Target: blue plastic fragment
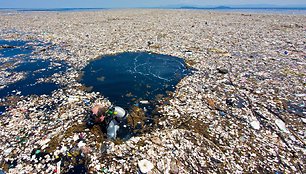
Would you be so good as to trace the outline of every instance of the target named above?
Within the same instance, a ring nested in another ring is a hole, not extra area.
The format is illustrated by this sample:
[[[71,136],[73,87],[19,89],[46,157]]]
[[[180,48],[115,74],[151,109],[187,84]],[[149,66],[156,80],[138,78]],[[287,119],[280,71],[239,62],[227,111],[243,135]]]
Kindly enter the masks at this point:
[[[222,111],[220,111],[219,114],[223,117],[227,116],[226,115],[226,113]]]
[[[83,99],[83,101],[86,105],[90,105],[90,101],[85,99]]]

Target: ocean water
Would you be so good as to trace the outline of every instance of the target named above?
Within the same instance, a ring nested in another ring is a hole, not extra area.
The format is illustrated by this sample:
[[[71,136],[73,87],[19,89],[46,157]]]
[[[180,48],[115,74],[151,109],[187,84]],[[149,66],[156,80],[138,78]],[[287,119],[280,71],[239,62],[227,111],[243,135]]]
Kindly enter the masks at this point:
[[[8,95],[13,95],[17,92],[14,91],[19,91],[21,96],[22,95],[41,95],[43,94],[50,95],[52,91],[56,90],[59,86],[57,84],[48,82],[37,82],[38,79],[43,78],[47,78],[53,75],[53,74],[62,72],[66,70],[66,65],[62,62],[60,62],[61,66],[55,66],[57,67],[52,66],[51,61],[49,60],[31,59],[19,64],[17,67],[10,70],[8,71],[17,72],[25,72],[27,76],[23,79],[11,84],[9,84],[4,88],[0,90],[0,97],[4,97]]]
[[[25,8],[27,9],[21,8],[0,8],[0,12],[18,12],[73,12],[90,11],[97,11],[108,10],[108,8]]]
[[[295,8],[289,9],[268,8],[248,9],[242,9],[236,8],[238,9],[214,9],[211,11],[227,12],[242,13],[246,13],[263,14],[278,14],[295,15],[306,15],[306,8]]]
[[[143,104],[142,100],[150,101],[154,101],[157,95],[161,95],[165,96],[167,91],[174,91],[177,84],[180,80],[191,72],[186,66],[183,60],[177,57],[144,52],[126,52],[121,54],[105,56],[91,62],[84,68],[84,75],[81,81],[85,86],[92,87],[92,91],[100,92],[103,96],[108,97],[110,101],[119,106],[126,108],[128,108],[133,105]]]
[[[94,92],[99,92],[110,100],[114,105],[119,106],[129,111],[134,105],[142,109],[146,116],[145,124],[149,124],[153,123],[152,118],[154,114],[152,113],[156,106],[157,102],[156,96],[160,98],[167,96],[167,91],[174,91],[176,86],[182,78],[190,74],[191,70],[187,68],[185,62],[181,58],[164,55],[145,52],[127,52],[119,54],[104,56],[96,60],[90,62],[83,70],[84,74],[81,81],[86,87],[91,87]],[[120,124],[120,128],[117,133],[117,137],[126,140],[134,135],[133,130],[129,125],[125,126],[128,122],[124,121]]]
[[[26,44],[28,43],[26,41],[22,41],[14,40],[15,41],[0,40],[0,46],[5,46],[8,48],[4,48],[0,49],[0,58],[13,57],[18,56],[16,55],[27,54],[31,54],[32,52],[33,51],[31,46],[27,46]]]
[[[277,14],[298,15],[306,15],[306,8],[205,8],[187,7],[183,7],[181,8],[152,8],[155,9],[180,9],[201,10],[211,11],[228,12],[251,13],[266,14]],[[5,12],[5,11],[10,13],[10,12],[14,11],[21,12],[76,12],[89,11],[93,11],[112,10],[109,8],[36,8],[30,9],[32,8],[24,9],[17,9],[11,8],[13,9],[4,8],[0,9],[0,13],[1,11]]]
[[[22,41],[16,40],[10,41],[4,40],[0,40],[0,68],[3,73],[10,73],[10,74],[3,76],[0,83],[1,86],[0,91],[0,100],[4,99],[8,96],[21,95],[25,96],[30,95],[40,95],[44,94],[48,95],[60,87],[57,84],[50,82],[39,81],[39,79],[45,79],[51,76],[56,73],[61,73],[66,71],[68,67],[66,63],[62,61],[55,61],[48,59],[47,60],[36,58],[32,58],[33,53],[35,50],[34,46],[43,46],[45,44],[35,41],[32,42],[28,41]],[[16,81],[11,82],[5,81],[13,78],[13,74],[21,73],[25,74],[24,78]],[[5,105],[0,104],[0,112],[5,112]]]

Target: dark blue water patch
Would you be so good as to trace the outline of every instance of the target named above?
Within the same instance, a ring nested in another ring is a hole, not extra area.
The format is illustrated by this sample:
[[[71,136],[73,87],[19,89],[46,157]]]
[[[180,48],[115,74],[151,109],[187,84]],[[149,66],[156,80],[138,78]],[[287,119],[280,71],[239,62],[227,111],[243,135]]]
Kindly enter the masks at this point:
[[[25,80],[22,80],[22,81],[15,83],[0,91],[0,95],[2,96],[11,95],[17,94],[17,92],[20,92],[20,95],[25,95],[23,96],[30,95],[44,95],[42,94],[50,95],[52,92],[53,91],[59,88],[60,87],[56,84],[52,83],[48,83],[44,82],[40,83],[29,84],[29,82]],[[11,90],[12,89],[14,90]]]
[[[177,84],[181,79],[190,73],[190,70],[186,66],[185,62],[181,58],[158,54],[142,52],[127,52],[121,54],[105,56],[91,62],[84,68],[84,75],[81,81],[84,85],[92,87],[93,91],[99,92],[106,97],[108,97],[110,101],[116,105],[127,108],[140,103],[138,102],[141,100],[153,101],[158,94],[165,95],[167,91],[174,91]]]
[[[88,173],[87,170],[86,166],[83,164],[79,164],[75,166],[70,169],[69,170],[69,171],[64,174],[84,174]]]
[[[0,116],[6,111],[6,107],[5,106],[1,106],[0,104]]]
[[[52,76],[53,74],[58,73],[62,73],[67,70],[68,65],[64,62],[55,62],[58,65],[56,66],[53,65],[55,61],[47,60],[37,59],[33,59],[31,60],[25,61],[18,66],[14,68],[9,70],[9,71],[14,72],[25,72],[27,76],[23,79],[14,83],[8,85],[4,88],[0,90],[0,97],[5,97],[8,95],[14,95],[17,91],[20,92],[20,95],[40,95],[44,94],[49,95],[53,91],[59,88],[59,87],[56,83],[40,82],[38,84],[37,80],[41,78],[47,78]]]
[[[50,66],[50,61],[40,60],[30,60],[32,61],[28,61],[21,64],[15,68],[14,67],[13,71],[17,72],[28,71],[26,72],[31,72],[46,68]]]
[[[13,40],[13,41],[4,40],[0,40],[0,58],[4,58],[8,57],[12,58],[14,57],[22,54],[23,55],[31,54],[33,52],[33,48],[29,43],[31,42],[27,41],[17,41]]]
[[[11,49],[4,49],[0,50],[0,52],[1,56],[0,57],[15,57],[15,56],[23,54],[29,54],[33,51],[32,50],[25,48],[13,48]]]
[[[15,46],[23,46],[27,44],[28,42],[29,41],[17,40],[0,40],[0,45],[4,45]]]
[[[53,83],[47,82],[41,81],[43,82],[37,82],[38,79],[51,77],[54,73],[61,73],[67,70],[68,67],[66,63],[62,61],[58,61],[37,59],[30,59],[36,52],[36,50],[56,49],[57,47],[48,43],[38,41],[34,40],[30,41],[16,40],[0,40],[0,58],[6,58],[1,60],[0,68],[12,74],[21,73],[25,74],[25,78],[18,81],[13,80],[14,76],[9,76],[0,80],[5,80],[8,79],[7,83],[4,81],[5,87],[0,90],[0,97],[4,98],[9,95],[13,95],[17,94],[22,95],[32,95],[51,94],[52,91],[56,90],[59,86]]]
[[[289,102],[287,102],[287,109],[289,113],[292,113],[298,115],[302,117],[306,117],[306,107],[305,102],[299,103],[300,104],[296,104]]]
[[[14,9],[21,12],[36,12],[34,11],[43,12],[66,12],[75,11],[79,12],[84,11],[94,11],[107,10],[107,8],[34,8],[30,9]]]

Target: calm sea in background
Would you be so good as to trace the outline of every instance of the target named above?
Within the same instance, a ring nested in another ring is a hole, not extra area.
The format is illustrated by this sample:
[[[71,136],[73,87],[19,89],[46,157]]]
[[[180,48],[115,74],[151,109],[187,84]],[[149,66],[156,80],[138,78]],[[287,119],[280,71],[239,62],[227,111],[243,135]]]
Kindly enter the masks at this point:
[[[306,15],[306,8],[296,8],[284,9],[280,9],[274,8],[276,9],[271,8],[263,9],[264,8],[256,9],[236,9],[232,8],[234,9],[213,9],[211,10],[207,9],[209,11],[213,11],[228,12],[237,12],[250,13],[267,14],[281,14],[298,15]],[[203,10],[207,10],[205,9],[203,9]]]
[[[300,15],[306,15],[306,8],[224,8],[226,9],[218,8],[196,8],[189,7],[185,8],[154,8],[157,9],[178,9],[199,10],[209,11],[226,12],[238,12],[249,13],[268,14],[279,14]],[[33,12],[37,11],[41,12],[45,11],[52,12],[70,12],[75,11],[73,12],[90,11],[95,11],[110,10],[112,9],[104,8],[63,8],[43,9],[1,9],[0,7],[0,12],[28,12]]]

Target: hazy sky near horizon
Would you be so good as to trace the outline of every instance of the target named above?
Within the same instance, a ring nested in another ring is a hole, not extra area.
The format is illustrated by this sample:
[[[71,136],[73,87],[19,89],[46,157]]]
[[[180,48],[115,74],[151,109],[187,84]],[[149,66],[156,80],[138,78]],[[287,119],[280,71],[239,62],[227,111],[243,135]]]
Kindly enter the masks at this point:
[[[0,0],[0,8],[120,8],[143,7],[162,7],[174,5],[185,5],[204,6],[202,7],[208,6],[231,5],[242,5],[263,4],[276,5],[280,6],[293,5],[306,5],[306,0]]]

